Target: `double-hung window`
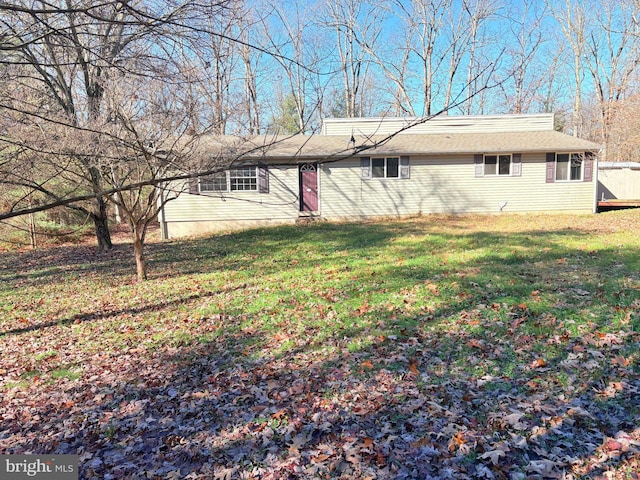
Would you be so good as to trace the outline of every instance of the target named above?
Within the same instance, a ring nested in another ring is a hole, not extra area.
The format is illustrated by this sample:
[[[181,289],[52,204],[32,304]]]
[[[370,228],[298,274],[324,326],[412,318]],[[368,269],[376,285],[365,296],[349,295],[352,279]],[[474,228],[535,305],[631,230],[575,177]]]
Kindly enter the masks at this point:
[[[229,170],[229,185],[231,191],[255,191],[258,189],[257,184],[257,176],[256,167],[246,167],[244,168]]]
[[[555,178],[556,181],[582,181],[582,173],[583,155],[578,153],[556,153]]]
[[[199,185],[199,192],[223,192],[246,191],[259,191],[262,193],[268,193],[268,175],[266,167],[249,166],[223,171],[210,176],[200,178]]]
[[[200,191],[205,192],[224,192],[228,191],[227,175],[226,172],[220,172],[211,176],[200,178]]]
[[[577,153],[566,153],[548,152],[546,155],[546,183],[561,182],[593,182],[594,158],[594,153],[589,151]]]
[[[522,155],[518,153],[507,154],[474,154],[475,174],[476,177],[504,176],[519,177],[522,175]]]
[[[371,158],[372,178],[399,178],[399,157],[387,157],[385,158]]]
[[[484,155],[484,175],[511,175],[512,154],[502,154],[500,155]]]
[[[362,178],[367,179],[377,178],[380,179],[396,179],[400,178],[405,179],[410,177],[410,170],[409,157],[402,157],[365,157],[361,158],[361,164]]]

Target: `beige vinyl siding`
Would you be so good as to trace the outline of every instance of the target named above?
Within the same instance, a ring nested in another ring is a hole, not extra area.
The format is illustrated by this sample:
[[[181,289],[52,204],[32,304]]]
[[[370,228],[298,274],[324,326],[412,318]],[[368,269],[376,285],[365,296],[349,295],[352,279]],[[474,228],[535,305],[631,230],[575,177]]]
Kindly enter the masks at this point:
[[[537,114],[535,115],[466,116],[439,116],[423,122],[421,118],[356,118],[324,119],[322,135],[388,135],[411,126],[402,133],[413,134],[482,133],[547,131],[554,129],[554,114]]]
[[[194,233],[226,229],[235,224],[239,226],[257,225],[270,221],[293,221],[297,218],[299,209],[298,196],[298,173],[297,166],[269,166],[269,193],[260,193],[256,191],[209,192],[197,195],[189,194],[188,190],[180,194],[178,198],[167,203],[164,209],[164,220],[167,224],[168,238]]]
[[[598,178],[599,182],[598,189],[598,200],[614,199],[625,200],[640,200],[640,169],[622,168],[607,168],[598,170]]]
[[[522,154],[522,175],[518,177],[506,176],[475,177],[473,154],[465,155],[411,157],[411,179],[362,179],[359,160],[351,160],[326,166],[322,169],[321,182],[321,211],[324,218],[339,218],[438,213],[496,213],[501,210],[507,212],[572,211],[592,212],[594,207],[594,182],[569,182],[545,183],[546,165],[544,154]]]

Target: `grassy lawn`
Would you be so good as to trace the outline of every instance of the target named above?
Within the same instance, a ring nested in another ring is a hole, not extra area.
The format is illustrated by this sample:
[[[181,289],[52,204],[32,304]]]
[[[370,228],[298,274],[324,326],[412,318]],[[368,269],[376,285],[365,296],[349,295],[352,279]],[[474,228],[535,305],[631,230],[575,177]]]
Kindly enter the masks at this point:
[[[92,246],[68,246],[18,253],[0,252],[0,453],[78,453],[81,478],[206,478],[360,478],[497,478],[640,478],[640,210],[585,216],[432,217],[361,224],[315,224],[265,229],[149,245],[150,281],[137,284],[130,246],[123,243],[107,254],[94,255]]]

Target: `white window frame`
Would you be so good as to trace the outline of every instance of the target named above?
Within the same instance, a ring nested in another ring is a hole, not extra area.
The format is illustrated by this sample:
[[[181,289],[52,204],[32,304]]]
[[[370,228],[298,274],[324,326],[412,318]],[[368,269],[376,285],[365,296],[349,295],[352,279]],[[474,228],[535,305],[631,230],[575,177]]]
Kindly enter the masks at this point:
[[[483,154],[483,176],[513,176],[513,154]],[[509,163],[509,168],[508,173],[500,173],[500,161],[501,157],[508,157]],[[495,157],[495,173],[487,173],[487,157]]]
[[[215,174],[205,177],[199,179],[199,191],[208,193],[211,192],[227,192],[229,187],[228,176],[226,172],[219,172]],[[220,187],[224,184],[224,188]]]
[[[557,182],[583,182],[584,177],[585,157],[583,153],[578,153],[574,152],[568,153],[559,153],[555,152],[555,158],[554,181]],[[561,156],[567,156],[567,173],[566,178],[558,178],[559,169],[558,171],[559,162],[558,157]],[[579,172],[579,178],[572,178],[572,163],[574,158],[580,161]]]
[[[249,166],[247,167],[241,167],[220,172],[209,177],[201,178],[199,182],[199,191],[203,193],[252,192],[256,192],[259,190],[258,173],[258,166]],[[222,180],[221,175],[225,175],[225,189],[219,188],[221,182],[216,186],[215,176]],[[238,186],[248,187],[250,188],[238,188]]]
[[[393,180],[401,178],[400,163],[400,157],[389,156],[391,157],[371,157],[369,161],[370,163],[371,179],[391,179]],[[383,176],[374,176],[374,160],[383,160]],[[396,176],[389,176],[388,167],[389,160],[395,160],[397,165],[396,168]]]
[[[258,170],[257,166],[252,166],[248,167],[242,167],[230,170],[228,173],[230,191],[238,192],[251,191],[258,191]]]

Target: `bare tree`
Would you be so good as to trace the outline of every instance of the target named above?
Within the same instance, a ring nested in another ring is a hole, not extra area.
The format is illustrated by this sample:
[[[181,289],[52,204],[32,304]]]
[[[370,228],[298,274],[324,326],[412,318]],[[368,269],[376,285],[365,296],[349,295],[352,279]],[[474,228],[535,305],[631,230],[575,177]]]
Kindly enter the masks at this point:
[[[584,61],[586,50],[586,29],[589,22],[587,18],[587,6],[583,0],[565,0],[560,4],[556,3],[551,0],[545,0],[550,11],[556,20],[563,34],[571,49],[572,58],[571,63],[573,78],[573,112],[572,131],[574,136],[581,136],[582,125],[581,116],[582,104],[583,86],[585,75],[585,70]]]
[[[43,2],[35,2],[33,6],[40,13],[34,14],[30,4],[20,2],[9,6],[4,4],[0,5],[3,28],[11,38],[12,57],[8,61],[29,67],[20,70],[25,79],[36,79],[48,97],[50,107],[46,113],[36,105],[23,104],[4,107],[29,110],[31,114],[51,118],[53,113],[57,121],[67,123],[72,127],[86,127],[94,122],[100,113],[103,91],[101,82],[104,70],[119,57],[136,34],[126,27],[126,13],[112,5],[91,10],[89,4],[73,6],[67,1],[66,8],[56,9]],[[109,233],[105,199],[99,196],[93,203],[93,207],[88,211],[94,220],[99,249],[107,249],[112,247]],[[102,189],[100,172],[82,155],[78,155],[77,160],[84,168],[95,192]],[[89,22],[86,12],[99,16],[107,21]]]
[[[150,57],[151,51],[140,48],[139,41],[154,35],[165,19],[169,18],[177,12],[151,12],[143,3],[112,1],[96,4],[87,0],[67,0],[57,7],[42,0],[31,2],[20,0],[12,3],[0,2],[0,23],[6,33],[3,37],[3,48],[11,53],[4,58],[2,63],[20,65],[18,83],[22,82],[25,92],[34,87],[41,93],[43,100],[36,104],[22,101],[19,97],[9,104],[1,105],[6,109],[15,109],[27,115],[22,119],[46,129],[53,126],[58,130],[62,128],[96,134],[101,130],[105,84],[109,70],[126,71],[128,59],[136,56],[139,60]],[[81,143],[74,143],[76,150],[73,154],[63,147],[62,154],[74,160],[76,169],[85,186],[95,193],[103,191],[103,174],[93,160],[96,151],[86,152]],[[97,194],[91,204],[74,205],[90,214],[94,222],[99,250],[109,249],[112,245],[109,231],[106,198]],[[14,139],[26,145],[30,142],[30,138]],[[48,150],[55,150],[59,144],[48,145]]]
[[[417,59],[421,73],[421,81],[422,113],[427,116],[433,114],[434,90],[439,83],[441,71],[446,64],[447,55],[455,48],[454,44],[442,41],[448,13],[452,12],[453,6],[451,0],[436,0],[428,2],[415,1],[411,2],[396,1],[395,3],[400,10],[402,19],[406,26],[407,50],[411,51]]]
[[[611,130],[613,119],[613,109],[619,107],[621,101],[625,99],[630,87],[630,82],[640,63],[640,38],[633,34],[634,24],[634,19],[640,12],[630,4],[623,3],[613,0],[603,0],[602,7],[597,19],[596,28],[592,28],[588,33],[586,40],[586,48],[587,54],[586,65],[592,79],[599,108],[600,138],[605,147],[602,159],[607,160],[611,158],[610,143]]]
[[[247,133],[252,134],[259,134],[261,131],[261,111],[258,90],[257,77],[258,79],[258,66],[260,62],[261,52],[250,47],[249,38],[250,26],[245,26],[242,31],[241,36],[242,41],[241,48],[241,55],[244,68],[244,92],[245,96],[244,101],[247,124]]]
[[[238,113],[244,103],[240,98],[244,96],[242,89],[243,48],[242,41],[243,24],[246,13],[243,0],[230,0],[220,3],[197,5],[199,15],[188,26],[193,28],[195,32],[192,41],[187,43],[182,62],[190,67],[196,78],[190,78],[190,84],[198,88],[199,100],[204,108],[199,109],[201,117],[195,120],[194,131],[200,131],[204,128],[210,128],[213,133],[220,135],[227,133],[228,124],[234,121],[239,122]]]
[[[377,48],[376,44],[381,33],[384,10],[368,3],[363,0],[329,0],[326,4],[324,14],[325,18],[323,26],[332,29],[335,35],[338,69],[342,77],[342,84],[344,96],[345,113],[347,117],[363,116],[362,102],[365,82],[372,64],[372,60],[368,52]]]
[[[488,41],[485,27],[487,23],[495,14],[498,8],[496,0],[463,0],[462,6],[462,10],[467,22],[468,35],[466,44],[468,49],[466,53],[468,57],[467,70],[467,79],[466,84],[468,89],[468,93],[465,108],[465,114],[470,115],[473,111],[473,102],[479,98],[469,93],[485,91],[479,87],[484,82],[488,81],[485,74],[489,71],[487,64],[484,60],[489,57],[485,54],[482,54],[482,48],[485,47]],[[496,63],[499,60],[494,55],[490,62]]]
[[[540,92],[547,75],[553,75],[542,63],[537,61],[544,35],[542,24],[546,16],[546,8],[537,1],[529,0],[523,0],[513,16],[509,17],[508,22],[511,34],[508,38],[508,44],[505,53],[509,60],[509,70],[507,74],[510,80],[503,85],[502,89],[505,94],[505,105],[508,112],[518,114],[529,113],[540,98]]]
[[[445,40],[446,44],[449,45],[448,62],[448,69],[446,78],[442,82],[446,85],[443,103],[444,109],[448,110],[453,100],[455,81],[462,66],[462,62],[466,51],[469,38],[469,30],[463,15],[455,13],[454,9],[450,9],[448,16],[448,36]]]
[[[609,159],[619,161],[634,160],[640,158],[640,93],[626,97],[623,101],[616,101],[611,107],[610,130],[607,147],[607,155]]]
[[[203,118],[194,86],[200,80],[182,59],[183,45],[195,40],[182,35],[208,30],[207,24],[186,27],[188,9],[178,5],[174,11],[152,11],[145,3],[110,1],[96,6],[91,2],[67,0],[64,6],[53,7],[43,1],[35,4],[0,4],[0,9],[5,15],[0,20],[10,33],[1,40],[3,70],[6,80],[0,101],[4,132],[0,139],[0,182],[9,188],[22,189],[26,192],[12,201],[3,217],[10,218],[63,205],[85,212],[94,219],[99,250],[111,248],[107,214],[108,201],[116,205],[130,225],[140,280],[147,276],[143,250],[146,229],[165,200],[160,179],[187,167],[185,132],[194,140],[199,134],[208,133],[209,125],[194,130],[194,120]]]
[[[313,81],[321,60],[321,43],[315,41],[313,37],[314,24],[309,14],[311,10],[307,7],[303,9],[297,1],[290,4],[268,0],[264,6],[267,10],[263,17],[262,23],[266,49],[286,54],[272,58],[278,65],[278,70],[284,77],[285,91],[281,93],[281,104],[286,100],[292,101],[295,108],[297,131],[302,132],[308,131],[311,117],[322,99],[316,98],[311,98],[311,93],[318,90],[313,88]]]
[[[411,81],[415,76],[411,68],[410,62],[412,54],[412,43],[414,39],[413,29],[414,25],[410,14],[411,6],[399,1],[390,1],[388,6],[391,16],[398,16],[402,22],[389,37],[386,42],[374,46],[365,45],[364,47],[375,63],[383,72],[384,80],[378,88],[387,91],[390,98],[384,103],[388,103],[390,110],[395,116],[406,115],[416,116],[416,112],[414,104],[414,93],[411,87]],[[379,8],[385,8],[383,3]]]
[[[191,110],[184,107],[193,103],[189,90],[176,91],[161,79],[122,78],[118,82],[113,82],[105,94],[111,120],[105,127],[106,135],[100,136],[102,150],[109,154],[101,157],[101,170],[110,172],[105,178],[105,186],[118,192],[108,198],[118,206],[131,230],[138,280],[145,280],[147,276],[147,263],[144,251],[144,244],[149,225],[155,220],[158,212],[169,199],[177,195],[167,195],[165,183],[148,184],[149,180],[162,179],[178,172],[187,170],[198,137],[190,134],[191,128],[189,118],[192,114]],[[127,188],[132,184],[139,184],[133,188]]]

